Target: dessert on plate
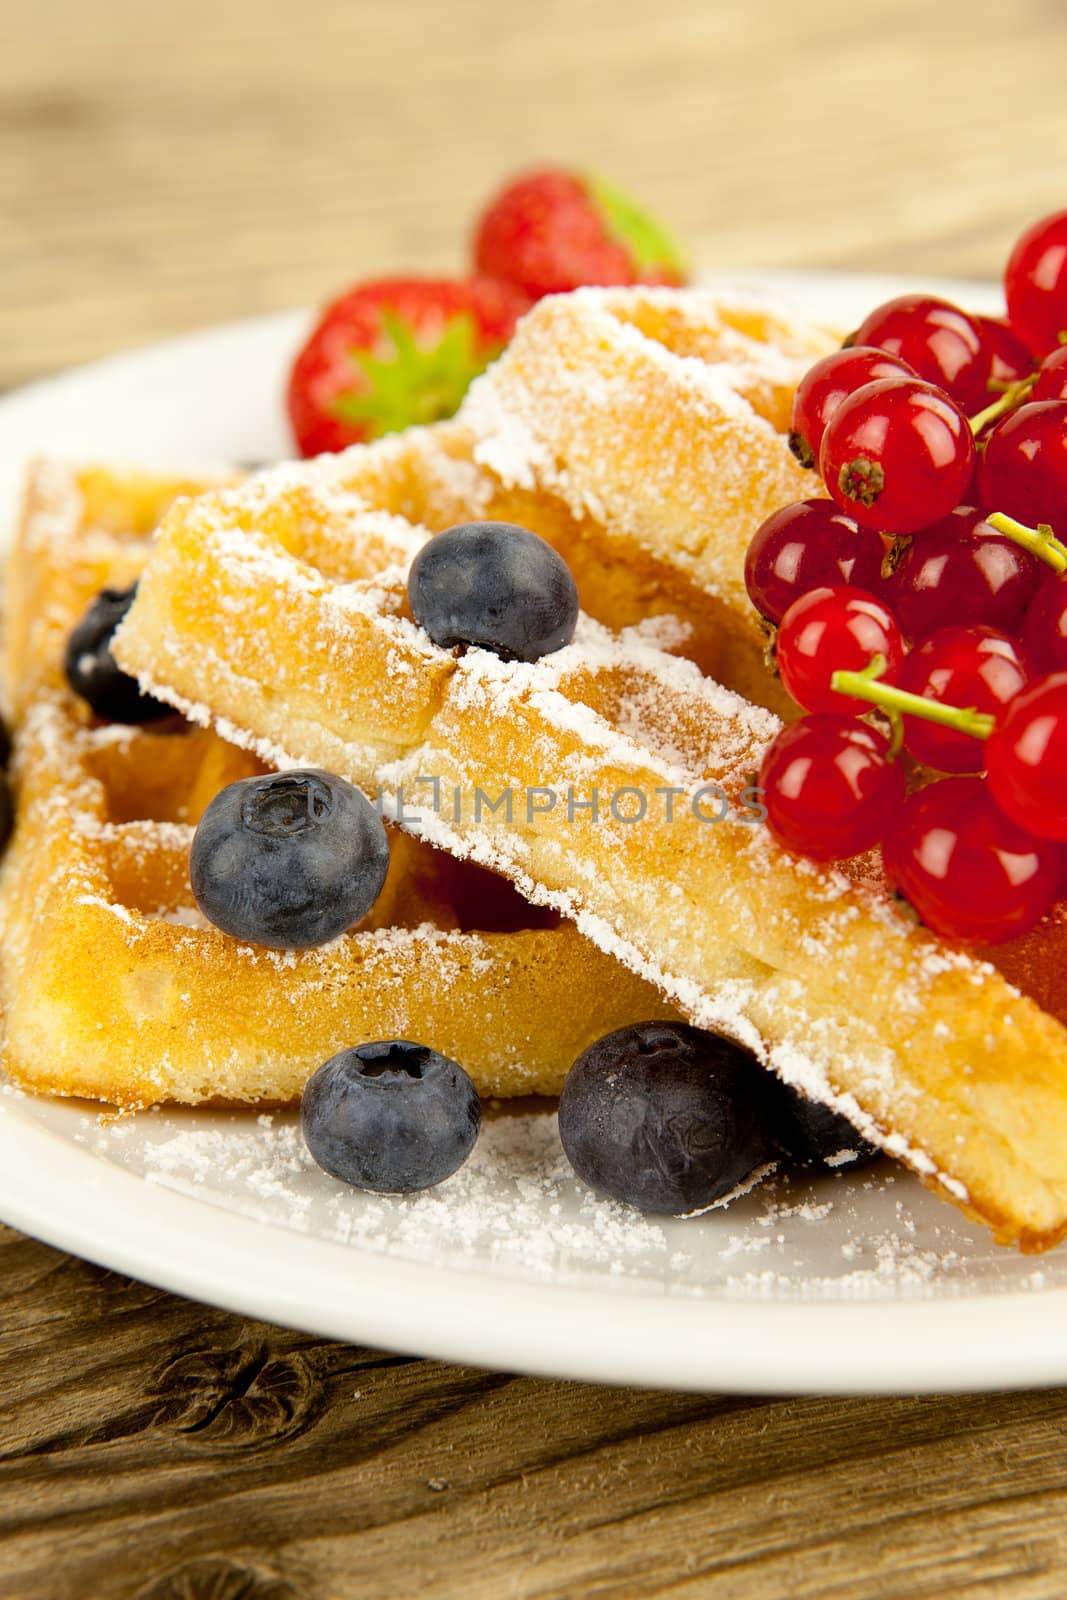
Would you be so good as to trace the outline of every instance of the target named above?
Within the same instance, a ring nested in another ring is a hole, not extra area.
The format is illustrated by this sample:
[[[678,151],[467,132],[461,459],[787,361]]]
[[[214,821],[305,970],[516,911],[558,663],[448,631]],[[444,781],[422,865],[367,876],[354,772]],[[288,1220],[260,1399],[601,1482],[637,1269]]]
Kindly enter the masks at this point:
[[[1067,1233],[1067,1034],[1056,956],[1063,946],[1067,775],[1067,394],[1053,337],[1066,287],[1039,268],[1067,221],[1052,217],[1022,240],[1007,273],[1011,326],[920,295],[887,302],[847,340],[745,297],[642,286],[548,296],[534,278],[510,286],[535,303],[452,419],[382,437],[423,364],[467,386],[472,328],[417,292],[425,348],[383,300],[373,312],[393,342],[389,369],[365,342],[350,395],[339,328],[367,297],[335,304],[306,349],[329,360],[317,414],[346,416],[363,440],[342,453],[218,486],[39,472],[15,558],[7,702],[16,719],[18,821],[0,895],[8,1056],[22,1082],[136,1105],[167,1098],[287,1101],[304,1089],[304,1136],[322,1166],[362,1187],[407,1191],[447,1177],[478,1137],[479,1093],[563,1092],[559,1131],[575,1170],[599,1191],[679,1215],[717,1204],[784,1150],[818,1165],[886,1149],[1006,1243],[1043,1250]],[[109,1055],[106,1020],[144,993],[144,1014]],[[87,943],[103,954],[106,983],[78,983]],[[497,236],[527,243],[522,198]],[[643,281],[637,253],[619,270],[630,285]]]
[[[787,1081],[836,1109],[1006,1240],[1041,1249],[1067,1229],[1067,1160],[1061,1135],[1067,1110],[1067,1031],[980,956],[937,937],[899,907],[876,874],[825,867],[783,848],[762,824],[754,778],[781,725],[771,714],[708,678],[684,658],[686,626],[659,614],[651,578],[648,623],[617,631],[582,615],[570,644],[529,662],[435,644],[409,606],[409,569],[443,528],[486,515],[499,489],[491,471],[485,499],[458,425],[414,433],[301,467],[282,467],[241,487],[178,503],[164,520],[135,602],[114,643],[117,658],[151,692],[273,762],[320,765],[378,793],[389,815],[440,846],[508,875],[527,897],[570,915],[591,940],[661,988],[691,1022],[738,1039]],[[467,478],[458,505],[440,489],[458,441]],[[383,513],[405,525],[391,549],[383,539]],[[596,613],[600,591],[589,571],[581,598]],[[546,488],[546,517],[559,527],[558,490]],[[713,506],[716,484],[704,479],[698,488]],[[691,323],[701,303],[690,296],[683,309]],[[529,501],[525,523],[541,532]]]

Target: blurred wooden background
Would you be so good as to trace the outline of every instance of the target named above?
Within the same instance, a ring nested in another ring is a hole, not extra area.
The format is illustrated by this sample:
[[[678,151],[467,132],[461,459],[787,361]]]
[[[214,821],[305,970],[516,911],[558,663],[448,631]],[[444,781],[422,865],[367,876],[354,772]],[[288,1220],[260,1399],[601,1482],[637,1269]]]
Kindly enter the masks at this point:
[[[472,218],[494,184],[518,167],[547,159],[605,171],[661,212],[704,266],[834,267],[995,276],[1015,233],[1032,217],[1062,204],[1067,130],[1067,11],[1062,0],[851,0],[745,0],[682,0],[655,6],[644,0],[271,0],[185,0],[147,5],[131,0],[0,0],[0,386],[83,359],[215,321],[321,299],[360,275],[398,270],[459,271]]]
[[[779,266],[995,276],[1018,229],[1067,201],[1067,7],[1062,0],[879,0],[791,5],[784,0],[538,0],[416,0],[183,0],[182,5],[113,0],[0,0],[0,389],[111,351],[217,321],[325,298],[356,277],[398,270],[461,271],[471,219],[493,186],[516,168],[548,159],[603,170],[658,210],[706,267]],[[0,1595],[172,1600],[332,1600],[336,1597],[678,1597],[730,1600],[983,1596],[1052,1600],[1067,1592],[1067,1393],[901,1401],[758,1401],[649,1394],[512,1378],[390,1358],[272,1330],[144,1288],[4,1231],[2,1245]]]

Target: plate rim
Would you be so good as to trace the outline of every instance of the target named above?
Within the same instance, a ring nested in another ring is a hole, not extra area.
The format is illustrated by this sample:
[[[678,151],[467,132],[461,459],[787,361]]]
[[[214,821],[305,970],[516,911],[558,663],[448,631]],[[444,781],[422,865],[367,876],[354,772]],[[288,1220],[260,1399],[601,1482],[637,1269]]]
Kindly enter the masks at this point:
[[[19,1138],[10,1095],[0,1107],[0,1171],[4,1172],[3,1220],[54,1246],[155,1286],[250,1317],[318,1335],[471,1366],[493,1367],[577,1381],[755,1394],[956,1392],[1037,1387],[1061,1382],[1067,1366],[1067,1288],[848,1301],[675,1294],[621,1280],[617,1287],[592,1289],[559,1279],[533,1280],[417,1261],[286,1229],[132,1174],[38,1123],[27,1142]],[[33,1188],[47,1144],[61,1148],[59,1167],[50,1166],[46,1192]],[[279,1233],[289,1242],[280,1282],[262,1272],[262,1263],[276,1258]],[[204,1233],[189,1228],[190,1215],[210,1221],[210,1252],[204,1253]],[[626,1314],[604,1318],[606,1303]],[[1001,1356],[1007,1347],[1014,1359],[1006,1371]],[[100,1219],[113,1225],[113,1233],[101,1236]],[[648,1350],[665,1352],[661,1360],[649,1363]],[[777,1365],[783,1351],[789,1352],[786,1371]]]

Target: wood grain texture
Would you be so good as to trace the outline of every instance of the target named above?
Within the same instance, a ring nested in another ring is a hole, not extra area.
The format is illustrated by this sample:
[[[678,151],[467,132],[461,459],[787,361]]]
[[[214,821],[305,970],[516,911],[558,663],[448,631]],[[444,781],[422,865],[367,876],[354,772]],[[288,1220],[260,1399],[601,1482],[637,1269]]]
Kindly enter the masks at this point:
[[[401,269],[458,271],[472,215],[491,186],[515,168],[548,158],[605,170],[648,200],[707,266],[823,267],[994,277],[1018,228],[1065,201],[1067,10],[1059,0],[875,0],[819,3],[613,0],[412,0],[182,0],[181,5],[0,0],[0,389],[95,356],[224,319],[322,299],[355,277]],[[757,1400],[604,1389],[464,1370],[346,1347],[259,1325],[161,1293],[4,1231],[0,1236],[0,1597],[144,1600],[644,1600],[898,1600],[938,1596],[1058,1600],[1067,1592],[1067,1392],[947,1399]]]
[[[814,1600],[994,1595],[1061,1596],[1067,1541],[1067,1392],[963,1399],[773,1400],[676,1395],[541,1381],[377,1354],[259,1325],[133,1283],[3,1230],[0,1253],[6,1307],[1,1341],[0,1596],[136,1600],[395,1600],[400,1597],[542,1600],[778,1596]]]

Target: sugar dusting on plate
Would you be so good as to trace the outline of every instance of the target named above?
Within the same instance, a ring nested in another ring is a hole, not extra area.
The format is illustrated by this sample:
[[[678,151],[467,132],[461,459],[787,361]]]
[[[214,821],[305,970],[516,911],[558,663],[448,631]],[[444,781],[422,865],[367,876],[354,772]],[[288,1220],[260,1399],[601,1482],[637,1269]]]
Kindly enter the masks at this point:
[[[576,1179],[560,1146],[554,1111],[489,1112],[471,1160],[447,1182],[423,1194],[401,1197],[361,1194],[318,1170],[305,1148],[296,1114],[208,1114],[164,1110],[112,1120],[83,1116],[77,1138],[106,1159],[140,1172],[146,1180],[273,1226],[358,1249],[456,1270],[529,1280],[734,1299],[898,1299],[975,1291],[977,1260],[989,1287],[1036,1290],[1048,1285],[1046,1274],[978,1239],[903,1172],[884,1163],[865,1171],[828,1173],[813,1179],[772,1176],[725,1208],[692,1220],[657,1218],[595,1195]]]

